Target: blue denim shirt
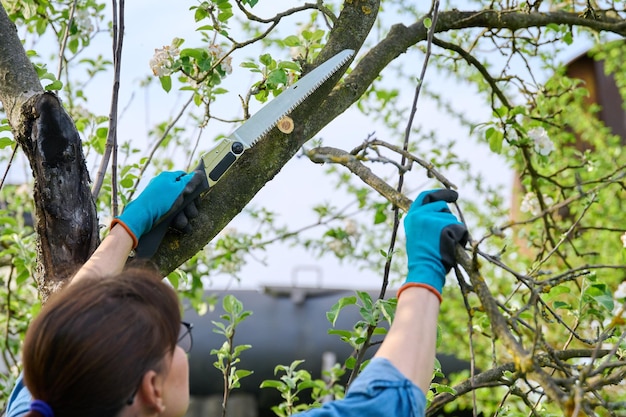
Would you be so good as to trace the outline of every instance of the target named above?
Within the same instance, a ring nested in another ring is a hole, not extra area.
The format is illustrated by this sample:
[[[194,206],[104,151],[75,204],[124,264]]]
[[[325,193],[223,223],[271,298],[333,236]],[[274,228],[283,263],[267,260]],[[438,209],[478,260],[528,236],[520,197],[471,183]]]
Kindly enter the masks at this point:
[[[343,399],[326,403],[321,407],[297,414],[301,417],[368,417],[381,416],[424,417],[426,400],[422,391],[402,374],[387,360],[383,358],[374,358],[360,375],[356,378]],[[31,395],[23,383],[21,374],[8,401],[6,417],[20,417],[28,412],[31,400]]]
[[[321,407],[297,414],[301,417],[380,417],[384,416],[423,417],[425,413],[426,400],[423,392],[395,368],[386,358],[374,358],[358,377],[354,381],[348,390],[344,399],[334,401],[326,403]]]
[[[32,398],[30,393],[23,383],[23,375],[20,374],[16,382],[16,384],[10,396],[7,404],[6,417],[20,417],[24,415],[29,411]]]

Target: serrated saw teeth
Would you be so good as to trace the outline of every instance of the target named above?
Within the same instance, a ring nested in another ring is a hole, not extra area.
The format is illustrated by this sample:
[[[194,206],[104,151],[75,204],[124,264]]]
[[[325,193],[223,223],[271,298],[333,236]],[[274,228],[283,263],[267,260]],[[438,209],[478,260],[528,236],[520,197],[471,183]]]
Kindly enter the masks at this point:
[[[242,142],[246,147],[250,147],[260,139],[269,133],[271,130],[282,118],[290,113],[308,97],[314,91],[327,80],[353,56],[354,50],[344,50],[323,63],[305,75],[263,107],[245,122],[244,124],[234,131],[231,137]]]

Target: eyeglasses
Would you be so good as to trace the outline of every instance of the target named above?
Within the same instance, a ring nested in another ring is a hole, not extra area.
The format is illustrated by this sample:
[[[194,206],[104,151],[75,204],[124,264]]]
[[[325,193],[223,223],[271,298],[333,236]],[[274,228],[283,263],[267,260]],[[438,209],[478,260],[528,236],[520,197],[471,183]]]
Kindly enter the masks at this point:
[[[193,345],[192,330],[194,324],[186,322],[181,322],[181,325],[177,342],[177,345],[182,348],[185,353],[190,353]]]

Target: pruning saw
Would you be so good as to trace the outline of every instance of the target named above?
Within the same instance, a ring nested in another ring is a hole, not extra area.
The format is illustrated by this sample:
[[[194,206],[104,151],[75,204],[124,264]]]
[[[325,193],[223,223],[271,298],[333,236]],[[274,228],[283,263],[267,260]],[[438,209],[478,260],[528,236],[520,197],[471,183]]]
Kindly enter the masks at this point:
[[[179,210],[170,214],[160,222],[141,238],[135,251],[135,256],[139,258],[151,258],[158,248],[161,241],[167,232],[171,221],[190,203],[218,182],[227,171],[241,156],[248,149],[267,134],[282,118],[290,113],[350,59],[355,52],[352,50],[343,50],[308,73],[263,107],[239,127],[228,137],[224,139],[213,149],[201,155],[200,163],[194,170],[204,173],[205,178],[200,186],[192,193],[185,196],[185,201]]]

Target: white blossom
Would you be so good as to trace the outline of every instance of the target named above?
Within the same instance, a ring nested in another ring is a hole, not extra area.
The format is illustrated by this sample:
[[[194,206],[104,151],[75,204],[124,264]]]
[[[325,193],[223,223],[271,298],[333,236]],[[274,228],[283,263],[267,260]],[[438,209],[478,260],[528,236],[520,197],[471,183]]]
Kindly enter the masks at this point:
[[[540,210],[539,201],[533,193],[527,193],[522,200],[520,210],[523,212],[528,212],[534,215],[539,214]]]
[[[346,219],[345,222],[344,229],[347,235],[352,236],[357,236],[358,234],[358,226],[356,222],[352,219]]]
[[[335,253],[335,255],[341,257],[345,255],[345,252],[346,246],[345,242],[339,239],[334,239],[328,243],[328,248]]]
[[[234,237],[238,235],[238,230],[234,227],[225,227],[220,233],[221,236],[226,237]]]
[[[614,297],[617,301],[618,300],[626,298],[626,281],[623,281],[618,287],[614,293]]]
[[[213,56],[216,61],[222,59],[226,54],[222,47],[216,44],[212,44],[208,46],[208,51],[211,56]],[[232,73],[232,56],[227,56],[221,61],[220,65],[223,71],[228,74]]]
[[[77,27],[79,27],[83,32],[90,33],[94,31],[95,27],[93,26],[89,12],[87,9],[78,9],[74,16],[74,21]]]
[[[533,141],[535,151],[539,154],[544,156],[548,155],[553,151],[555,147],[553,142],[549,137],[545,129],[541,127],[537,127],[529,130],[528,133],[529,138]]]
[[[531,215],[535,216],[541,213],[541,208],[538,200],[534,193],[528,192],[524,197],[521,203],[520,210],[524,212],[530,213]],[[553,199],[547,196],[543,196],[543,200],[546,206],[551,206],[553,203]]]
[[[626,248],[626,231],[620,238],[622,242],[624,248]]]
[[[589,325],[594,334],[597,334],[598,331],[601,330],[601,323],[597,320],[593,320]]]
[[[173,44],[162,48],[156,48],[155,53],[149,63],[154,75],[159,77],[166,76],[172,74],[172,69],[173,64],[180,54],[180,50]]]

